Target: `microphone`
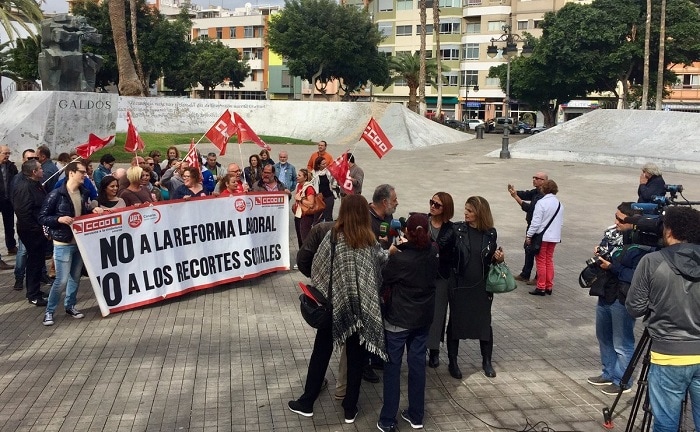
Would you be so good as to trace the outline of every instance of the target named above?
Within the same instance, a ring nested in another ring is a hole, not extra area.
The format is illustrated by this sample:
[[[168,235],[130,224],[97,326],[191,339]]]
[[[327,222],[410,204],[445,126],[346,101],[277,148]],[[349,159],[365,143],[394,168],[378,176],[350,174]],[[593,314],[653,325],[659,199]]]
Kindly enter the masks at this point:
[[[386,222],[382,222],[380,223],[379,232],[379,237],[384,237],[388,235],[390,230],[390,224]]]
[[[394,238],[394,244],[397,245],[401,243],[403,237],[403,233],[402,229],[406,227],[405,222],[402,224],[401,218],[399,219],[392,219],[390,223],[390,228],[389,235]]]

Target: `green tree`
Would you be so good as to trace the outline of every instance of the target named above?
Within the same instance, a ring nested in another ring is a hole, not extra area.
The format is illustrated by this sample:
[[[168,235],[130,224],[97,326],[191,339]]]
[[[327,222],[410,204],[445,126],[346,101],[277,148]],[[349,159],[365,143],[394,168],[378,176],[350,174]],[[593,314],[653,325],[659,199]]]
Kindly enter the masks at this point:
[[[389,66],[392,76],[392,81],[403,80],[409,88],[409,97],[408,108],[414,112],[418,113],[417,91],[420,84],[420,76],[421,64],[420,53],[417,52],[412,54],[406,53],[402,53],[390,59]],[[425,79],[427,85],[435,85],[437,81],[437,63],[436,59],[432,58],[425,61]],[[442,67],[443,71],[449,71],[449,67],[443,64]]]
[[[14,39],[16,32],[16,26],[24,29],[29,33],[33,35],[37,33],[34,27],[38,26],[43,18],[43,14],[37,2],[33,0],[0,0],[0,26],[2,26],[9,38],[9,41],[4,41],[0,40],[4,47],[8,49],[10,45],[4,45],[4,44]],[[2,50],[0,50],[0,55],[4,57],[0,64],[3,69],[0,69],[0,89],[2,88],[1,83],[2,77],[9,77],[10,70],[6,70],[9,57],[5,57],[8,54],[1,54]],[[0,91],[0,103],[3,103],[3,98],[2,91]]]
[[[246,62],[240,61],[240,55],[237,49],[228,48],[219,41],[214,41],[207,39],[203,39],[195,42],[193,50],[191,69],[193,72],[193,79],[200,83],[204,89],[204,98],[209,98],[212,90],[217,86],[227,80],[233,87],[238,88],[242,87],[244,79],[250,74],[250,68]]]
[[[33,90],[37,86],[35,81],[39,79],[38,66],[38,56],[40,52],[41,40],[41,36],[34,38],[29,37],[24,39],[17,40],[16,47],[12,48],[9,53],[11,58],[9,64],[9,69],[15,74],[18,81],[18,87],[23,90]]]
[[[350,89],[359,88],[371,79],[380,81],[388,77],[388,69],[378,70],[386,63],[381,61],[377,48],[382,36],[370,19],[366,10],[360,11],[354,6],[341,5],[331,0],[286,0],[284,10],[270,18],[267,38],[270,49],[287,58],[287,63],[291,75],[298,76],[309,81],[320,91],[324,93],[326,84],[334,79],[347,80],[346,87]],[[359,65],[367,65],[366,74]]]

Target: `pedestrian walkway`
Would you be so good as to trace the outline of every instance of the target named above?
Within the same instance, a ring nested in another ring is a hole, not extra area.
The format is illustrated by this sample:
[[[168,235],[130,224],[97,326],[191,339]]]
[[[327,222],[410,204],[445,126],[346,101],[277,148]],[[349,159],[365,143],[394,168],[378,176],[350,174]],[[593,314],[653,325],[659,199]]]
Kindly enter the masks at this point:
[[[285,403],[301,394],[315,332],[300,317],[296,282],[305,279],[298,271],[288,271],[193,293],[147,307],[101,318],[89,281],[82,280],[77,306],[86,316],[80,321],[57,310],[54,327],[41,326],[43,309],[28,304],[22,292],[13,291],[13,271],[2,271],[0,281],[0,431],[372,431],[381,408],[382,385],[363,383],[358,420],[350,426],[343,423],[343,408],[333,397],[338,362],[335,354],[326,375],[330,382],[315,405],[313,419],[299,416],[289,411]],[[490,135],[485,139],[408,151],[393,150],[380,161],[364,143],[355,150],[356,162],[365,170],[365,194],[368,198],[376,185],[387,182],[397,187],[399,205],[396,216],[406,216],[411,211],[426,211],[434,191],[449,191],[457,202],[455,220],[463,219],[462,204],[472,194],[489,199],[508,265],[517,273],[523,261],[524,214],[505,190],[508,182],[520,189],[530,188],[532,174],[543,169],[558,183],[565,213],[564,240],[555,251],[556,275],[553,296],[531,296],[523,283],[512,293],[496,296],[493,309],[495,379],[482,376],[478,341],[462,342],[459,357],[463,380],[451,379],[445,364],[427,372],[425,431],[485,431],[503,428],[526,430],[587,431],[602,430],[602,410],[614,400],[586,382],[586,378],[600,372],[597,343],[594,332],[595,299],[577,285],[577,277],[606,226],[613,225],[615,207],[623,200],[635,200],[639,171],[635,168],[518,159],[502,160],[484,156],[499,147],[501,136]],[[683,184],[689,200],[700,200],[700,176],[664,172],[666,182]],[[284,147],[292,164],[303,167],[314,146],[275,146],[272,158]],[[624,395],[614,418],[616,429],[623,429],[634,393]],[[330,143],[329,152],[336,156],[346,149]],[[260,149],[248,144],[243,149],[244,158]],[[238,159],[238,152],[231,150],[221,163]],[[402,407],[406,396],[404,367]],[[399,418],[401,431],[411,428]],[[440,358],[447,360],[444,346]]]

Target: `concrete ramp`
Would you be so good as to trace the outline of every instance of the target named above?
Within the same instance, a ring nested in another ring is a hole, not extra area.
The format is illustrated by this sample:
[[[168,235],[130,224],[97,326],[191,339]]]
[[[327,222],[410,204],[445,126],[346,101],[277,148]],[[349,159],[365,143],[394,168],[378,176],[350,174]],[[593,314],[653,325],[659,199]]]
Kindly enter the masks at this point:
[[[570,161],[608,165],[638,167],[648,162],[656,163],[663,171],[691,173],[695,174],[700,173],[700,115],[696,113],[631,110],[611,110],[599,109],[522,140],[511,146],[511,157],[516,158],[559,161]],[[487,156],[498,157],[501,151],[493,151]]]

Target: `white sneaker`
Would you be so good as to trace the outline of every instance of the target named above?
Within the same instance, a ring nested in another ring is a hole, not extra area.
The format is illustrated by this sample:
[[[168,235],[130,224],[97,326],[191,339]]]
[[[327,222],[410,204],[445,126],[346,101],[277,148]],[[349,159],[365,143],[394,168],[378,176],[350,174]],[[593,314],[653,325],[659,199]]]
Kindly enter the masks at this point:
[[[294,270],[298,270],[298,265],[296,264],[294,264],[292,268]]]

